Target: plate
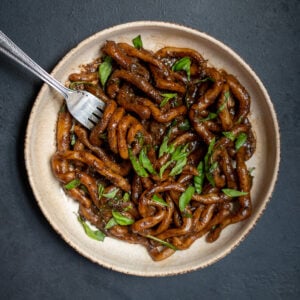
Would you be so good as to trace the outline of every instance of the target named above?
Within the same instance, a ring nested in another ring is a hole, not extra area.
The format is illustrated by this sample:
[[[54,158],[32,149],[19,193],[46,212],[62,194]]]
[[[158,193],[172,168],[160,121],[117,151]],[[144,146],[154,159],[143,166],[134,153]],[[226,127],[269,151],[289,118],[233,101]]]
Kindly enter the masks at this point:
[[[188,47],[197,50],[213,65],[218,68],[223,68],[237,77],[250,93],[252,102],[250,119],[257,139],[257,149],[254,156],[248,162],[249,167],[256,167],[254,174],[254,184],[252,189],[253,211],[251,217],[240,223],[229,226],[223,231],[220,238],[215,243],[206,243],[204,238],[197,240],[188,250],[178,251],[166,260],[159,262],[154,262],[142,246],[129,244],[112,238],[106,238],[104,242],[94,241],[86,236],[74,214],[77,210],[77,203],[65,195],[59,183],[53,176],[50,166],[50,159],[55,151],[55,131],[57,115],[63,99],[52,89],[46,85],[43,86],[33,106],[30,116],[26,134],[25,147],[25,157],[29,180],[36,199],[43,213],[56,232],[71,246],[82,255],[104,267],[128,274],[143,276],[162,276],[179,274],[206,267],[227,255],[244,239],[262,214],[271,196],[276,180],[279,167],[280,153],[279,128],[275,112],[267,91],[258,77],[254,72],[236,53],[221,42],[206,34],[193,29],[174,24],[160,22],[142,21],[119,25],[97,33],[82,42],[68,53],[58,64],[51,74],[62,83],[66,82],[69,73],[77,71],[79,65],[90,62],[100,54],[101,45],[107,40],[131,43],[131,39],[141,34],[145,49],[156,50],[164,46]]]

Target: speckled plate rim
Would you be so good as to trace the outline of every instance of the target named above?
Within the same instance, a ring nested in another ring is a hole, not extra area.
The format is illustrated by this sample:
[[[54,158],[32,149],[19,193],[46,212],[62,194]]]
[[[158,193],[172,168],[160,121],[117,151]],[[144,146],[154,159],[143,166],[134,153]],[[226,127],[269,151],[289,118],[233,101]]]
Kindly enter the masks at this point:
[[[42,212],[55,231],[72,247],[79,253],[94,262],[99,264],[104,267],[127,274],[133,275],[150,277],[159,276],[167,276],[185,273],[206,267],[216,262],[230,253],[233,249],[237,247],[255,225],[262,214],[271,198],[276,182],[279,169],[280,157],[280,138],[279,127],[274,107],[268,94],[263,84],[256,74],[244,60],[230,48],[221,42],[207,34],[188,27],[176,24],[166,22],[148,21],[138,21],[114,26],[96,33],[84,40],[66,54],[59,62],[50,74],[55,75],[62,65],[67,60],[82,47],[100,36],[126,29],[140,28],[142,27],[172,29],[187,33],[205,40],[226,52],[234,58],[250,75],[258,85],[268,107],[274,127],[274,142],[276,149],[273,172],[270,181],[270,183],[265,193],[266,196],[256,212],[254,218],[244,226],[242,232],[232,245],[223,251],[217,256],[210,258],[205,262],[187,267],[183,266],[173,270],[149,270],[139,270],[121,267],[117,265],[110,264],[95,258],[84,251],[75,243],[66,236],[61,233],[60,226],[52,221],[52,219],[39,196],[39,187],[36,182],[35,177],[31,163],[33,158],[30,152],[31,134],[35,128],[34,120],[43,95],[48,87],[45,83],[39,93],[33,105],[28,122],[25,139],[25,163],[30,184],[38,204]]]

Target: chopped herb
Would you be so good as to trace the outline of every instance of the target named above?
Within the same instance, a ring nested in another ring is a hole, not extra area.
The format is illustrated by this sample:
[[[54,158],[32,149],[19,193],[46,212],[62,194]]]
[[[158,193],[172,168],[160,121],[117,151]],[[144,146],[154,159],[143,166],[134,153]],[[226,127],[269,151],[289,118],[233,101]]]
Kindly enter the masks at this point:
[[[211,157],[213,150],[216,140],[215,136],[211,141],[208,147],[207,153],[206,154],[204,158],[204,167],[205,171],[208,171],[209,169],[209,161]]]
[[[115,211],[112,211],[113,218],[115,219],[116,223],[122,226],[130,225],[134,223],[134,219],[133,219],[126,217],[119,212]]]
[[[210,166],[209,171],[211,174],[218,166],[218,162],[216,161]]]
[[[101,133],[99,136],[100,139],[107,140],[108,136],[107,138],[107,133],[105,132],[106,133]]]
[[[115,226],[116,224],[117,226],[117,223],[114,218],[111,218],[107,223],[105,226],[105,229],[109,229]]]
[[[112,58],[108,56],[106,56],[103,62],[100,64],[98,72],[99,73],[100,81],[103,87],[104,87],[112,71]]]
[[[204,172],[204,164],[201,160],[197,167],[197,170],[199,174],[200,175],[194,176],[193,181],[194,179],[194,184],[196,193],[200,194],[202,193],[202,189],[204,180],[205,173]]]
[[[222,192],[228,196],[231,197],[236,197],[243,196],[248,194],[248,192],[239,191],[234,189],[225,188],[221,190],[223,191]]]
[[[137,131],[136,137],[139,145],[143,145],[144,143],[144,137],[143,133],[139,131],[138,133]]]
[[[98,184],[98,194],[99,200],[102,196],[104,191],[104,186],[102,184]]]
[[[190,128],[190,123],[188,119],[185,119],[184,121],[179,124],[178,128],[181,130],[189,130]]]
[[[112,189],[109,193],[105,193],[101,195],[106,198],[111,199],[115,198],[115,197],[119,190],[119,188],[116,188]]]
[[[218,115],[217,114],[217,113],[210,112],[207,117],[199,119],[200,122],[211,120],[215,119],[215,117],[216,119]]]
[[[143,48],[143,44],[142,42],[141,35],[140,35],[136,36],[136,37],[132,39],[132,42],[135,48],[139,49]]]
[[[190,80],[190,73],[191,61],[189,57],[183,57],[172,66],[172,71],[182,71],[182,70],[186,72],[187,74],[188,80]]]
[[[73,146],[75,145],[76,141],[76,137],[75,133],[72,133],[70,139],[70,145]]]
[[[195,188],[193,186],[189,186],[181,195],[179,199],[179,208],[182,213],[191,200],[194,193],[195,192]]]
[[[219,108],[218,107],[217,114],[218,114],[225,109],[225,107],[228,101],[230,96],[230,92],[228,91],[227,90],[224,94],[225,100]]]
[[[160,178],[162,178],[164,172],[170,165],[173,161],[169,160],[171,161],[169,161],[163,165],[160,169],[159,174]]]
[[[165,153],[172,153],[174,150],[174,145],[170,144],[172,145],[168,146],[169,138],[169,134],[168,134],[164,136],[163,141],[159,149],[159,157],[160,157]]]
[[[99,230],[92,230],[84,220],[78,215],[77,219],[84,229],[85,232],[89,237],[98,241],[103,241],[105,237],[105,234]]]
[[[125,192],[123,196],[123,201],[126,202],[130,200],[130,194],[126,192]]]
[[[212,174],[210,173],[206,173],[206,177],[209,182],[212,186],[213,187],[215,187],[215,182]]]
[[[243,146],[247,139],[247,134],[243,133],[241,133],[237,136],[235,144],[235,149],[238,150]]]
[[[150,173],[152,174],[156,174],[156,172],[150,160],[147,155],[146,148],[147,147],[143,147],[141,151],[140,152],[139,157],[139,161],[144,168]]]
[[[177,93],[164,93],[166,94],[161,94],[162,97],[164,97],[160,104],[160,107],[162,107],[167,104],[167,102],[173,98],[177,97]]]
[[[222,132],[222,133],[224,136],[232,141],[234,141],[236,137],[235,136],[231,131],[226,131],[228,132]]]
[[[137,174],[138,175],[142,177],[148,177],[148,174],[144,167],[143,167],[139,161],[133,153],[131,149],[128,149],[129,157],[131,162],[134,169]]]
[[[75,179],[71,181],[65,185],[64,184],[65,189],[70,190],[77,187],[81,184],[79,179]]]
[[[175,165],[172,169],[169,175],[171,176],[175,176],[181,173],[183,169],[187,162],[187,158],[186,156],[182,158],[177,161]]]
[[[158,203],[162,205],[163,206],[169,206],[164,200],[155,194],[156,195],[153,195],[152,199],[153,201]]]
[[[170,243],[160,239],[151,235],[147,235],[146,237],[155,241],[158,242],[164,246],[168,247],[176,251],[177,249],[174,245]]]

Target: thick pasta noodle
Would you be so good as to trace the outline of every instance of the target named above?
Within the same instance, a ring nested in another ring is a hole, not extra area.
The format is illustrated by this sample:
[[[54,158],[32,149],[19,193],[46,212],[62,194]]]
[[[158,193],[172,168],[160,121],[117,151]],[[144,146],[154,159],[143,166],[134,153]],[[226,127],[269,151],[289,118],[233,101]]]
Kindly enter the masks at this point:
[[[80,73],[69,74],[69,88],[88,90],[103,100],[106,104],[102,119],[89,131],[76,122],[63,105],[58,115],[56,136],[57,150],[51,160],[53,173],[62,184],[67,194],[79,203],[79,217],[95,226],[107,236],[144,246],[154,261],[166,259],[176,251],[189,248],[195,240],[205,235],[207,242],[214,242],[226,226],[245,220],[251,213],[251,194],[252,176],[246,164],[255,151],[255,139],[248,116],[250,109],[250,96],[236,77],[212,66],[196,51],[188,48],[166,47],[154,53],[139,46],[107,41],[101,49],[102,56],[82,68]],[[103,70],[110,70],[105,75]]]

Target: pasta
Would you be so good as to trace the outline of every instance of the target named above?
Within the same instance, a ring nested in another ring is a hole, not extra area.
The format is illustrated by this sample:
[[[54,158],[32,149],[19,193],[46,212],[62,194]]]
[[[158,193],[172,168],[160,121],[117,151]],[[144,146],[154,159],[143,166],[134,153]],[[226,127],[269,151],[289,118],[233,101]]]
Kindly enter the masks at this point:
[[[246,164],[255,151],[256,140],[248,117],[250,110],[250,95],[235,76],[209,65],[206,59],[196,51],[188,48],[164,47],[154,53],[143,48],[140,35],[133,40],[133,45],[108,41],[101,48],[102,56],[83,67],[79,73],[69,74],[69,88],[88,90],[106,103],[102,118],[90,132],[72,118],[64,104],[58,115],[56,136],[57,150],[50,161],[54,175],[61,182],[65,192],[79,203],[78,213],[81,222],[88,222],[96,227],[103,235],[144,246],[154,261],[160,261],[172,255],[175,251],[189,248],[195,240],[206,235],[206,242],[214,242],[228,225],[243,221],[251,215],[251,197],[252,175]]]

